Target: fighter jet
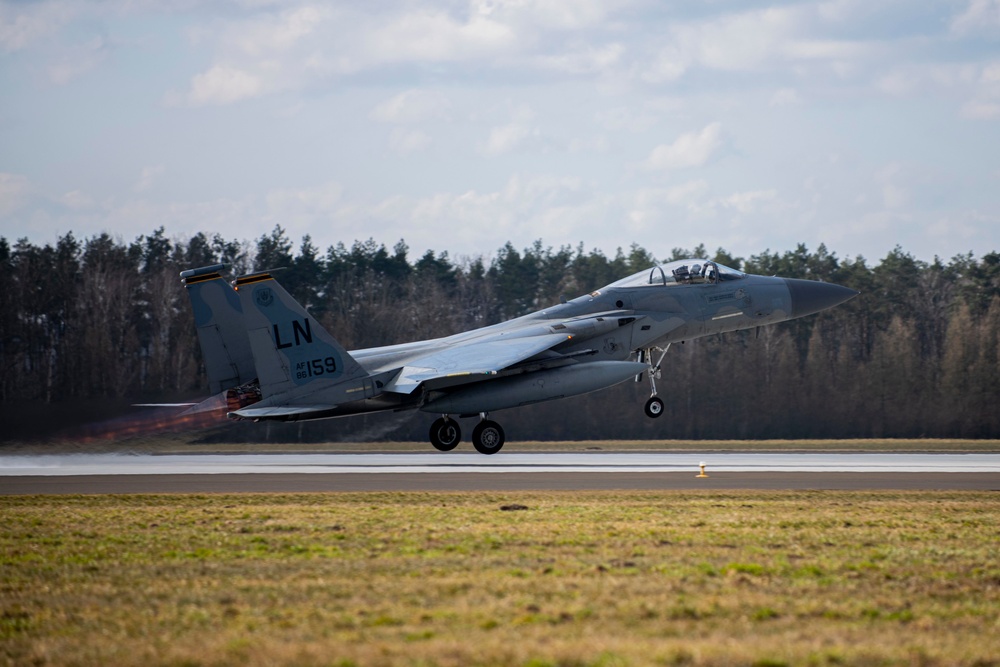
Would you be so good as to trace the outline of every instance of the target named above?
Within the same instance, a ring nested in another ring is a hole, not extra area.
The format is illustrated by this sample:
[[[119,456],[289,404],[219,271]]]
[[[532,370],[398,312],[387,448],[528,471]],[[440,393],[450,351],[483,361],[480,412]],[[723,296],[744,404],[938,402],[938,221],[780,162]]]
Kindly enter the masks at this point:
[[[644,407],[646,416],[657,419],[665,408],[655,386],[666,353],[672,344],[717,334],[754,328],[807,316],[848,301],[859,292],[830,283],[746,274],[706,259],[686,259],[655,266],[574,299],[502,323],[441,338],[347,352],[267,271],[241,276],[230,284],[220,276],[225,264],[183,271],[180,276],[191,300],[210,387],[232,419],[291,421],[331,418],[373,412],[417,410],[439,415],[430,427],[429,440],[436,449],[449,452],[461,442],[462,430],[458,418],[480,418],[472,430],[472,445],[482,454],[496,454],[506,442],[503,428],[488,416],[496,411],[592,392],[627,380],[648,378],[651,394]]]

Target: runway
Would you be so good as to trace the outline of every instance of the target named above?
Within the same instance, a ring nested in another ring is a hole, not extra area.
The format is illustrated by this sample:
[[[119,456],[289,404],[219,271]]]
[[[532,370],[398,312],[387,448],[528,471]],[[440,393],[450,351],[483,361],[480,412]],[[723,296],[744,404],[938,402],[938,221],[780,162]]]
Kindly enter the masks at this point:
[[[500,453],[494,457],[462,452],[414,453],[230,454],[138,455],[116,454],[89,454],[26,456],[0,456],[0,495],[45,494],[369,491],[404,491],[656,489],[949,489],[1000,490],[1000,454],[856,453],[652,453],[646,452]],[[708,477],[697,477],[704,462]]]

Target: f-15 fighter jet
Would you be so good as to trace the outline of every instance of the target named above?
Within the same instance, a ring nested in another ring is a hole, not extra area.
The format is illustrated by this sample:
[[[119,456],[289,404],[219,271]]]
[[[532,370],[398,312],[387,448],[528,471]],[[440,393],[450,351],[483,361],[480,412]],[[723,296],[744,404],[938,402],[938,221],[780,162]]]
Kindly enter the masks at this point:
[[[657,394],[656,377],[670,344],[721,333],[754,328],[813,314],[845,302],[859,292],[830,283],[746,274],[706,259],[685,259],[654,266],[575,299],[498,324],[442,338],[347,352],[267,271],[240,277],[230,284],[220,276],[225,264],[183,271],[180,275],[192,302],[198,334],[212,393],[223,395],[230,419],[292,421],[330,418],[363,413],[417,409],[439,415],[430,428],[429,439],[434,448],[449,452],[461,442],[462,430],[456,418],[479,417],[471,435],[474,448],[485,455],[498,453],[506,440],[503,428],[489,417],[490,412],[592,392],[646,374],[652,391],[644,410],[649,418],[661,416],[665,404]]]

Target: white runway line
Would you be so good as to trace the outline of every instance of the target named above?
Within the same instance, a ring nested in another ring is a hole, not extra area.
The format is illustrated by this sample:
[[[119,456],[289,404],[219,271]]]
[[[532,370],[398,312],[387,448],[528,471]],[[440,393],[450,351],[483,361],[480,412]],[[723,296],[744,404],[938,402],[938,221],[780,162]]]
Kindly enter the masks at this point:
[[[464,473],[563,472],[625,473],[698,471],[699,462],[705,462],[710,476],[712,472],[879,472],[1000,473],[1000,454],[852,453],[612,453],[608,452],[542,453],[502,453],[492,456],[461,452],[441,453],[363,454],[213,454],[155,455],[89,454],[25,456],[0,456],[0,476],[67,476],[84,475],[300,473]]]

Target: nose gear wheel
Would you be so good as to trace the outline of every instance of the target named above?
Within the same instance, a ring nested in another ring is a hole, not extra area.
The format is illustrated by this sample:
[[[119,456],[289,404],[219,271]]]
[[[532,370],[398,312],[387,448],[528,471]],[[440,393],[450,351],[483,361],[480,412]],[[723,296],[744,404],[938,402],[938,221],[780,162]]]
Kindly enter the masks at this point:
[[[658,418],[664,412],[664,402],[657,396],[653,396],[649,398],[644,407],[644,411],[648,418]]]

